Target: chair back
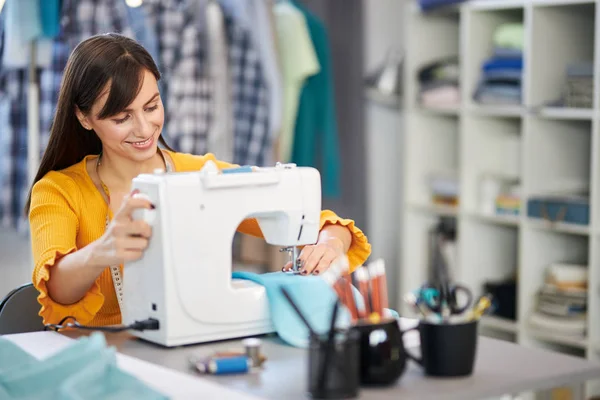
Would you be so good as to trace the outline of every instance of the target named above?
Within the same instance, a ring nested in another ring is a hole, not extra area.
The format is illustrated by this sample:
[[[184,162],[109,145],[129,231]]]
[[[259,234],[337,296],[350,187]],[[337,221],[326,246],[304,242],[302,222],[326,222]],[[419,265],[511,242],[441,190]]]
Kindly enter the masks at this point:
[[[39,292],[30,282],[17,288],[10,292],[0,303],[0,335],[41,331],[45,330],[42,317],[38,315],[41,307],[37,300]]]

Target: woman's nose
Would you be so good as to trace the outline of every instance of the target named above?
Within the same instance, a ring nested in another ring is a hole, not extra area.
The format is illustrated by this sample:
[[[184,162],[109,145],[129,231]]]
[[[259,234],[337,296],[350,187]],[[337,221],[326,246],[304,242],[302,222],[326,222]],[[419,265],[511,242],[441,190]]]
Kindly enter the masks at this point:
[[[146,137],[152,134],[152,125],[147,116],[143,115],[138,118],[138,131],[137,133],[141,136]]]

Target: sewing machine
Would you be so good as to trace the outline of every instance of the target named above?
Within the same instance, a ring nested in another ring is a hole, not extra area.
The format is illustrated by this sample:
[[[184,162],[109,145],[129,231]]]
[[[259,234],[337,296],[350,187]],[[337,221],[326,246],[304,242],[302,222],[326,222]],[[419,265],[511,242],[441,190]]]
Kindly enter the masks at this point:
[[[157,171],[153,174],[142,174],[133,180],[133,189],[137,189],[155,205],[155,210],[137,210],[133,219],[145,219],[152,227],[152,236],[142,258],[125,266],[123,276],[123,325],[153,317],[159,321],[159,329],[132,333],[140,338],[166,346],[174,346],[250,336],[273,332],[265,288],[249,281],[232,279],[232,245],[234,234],[240,223],[247,218],[256,218],[266,240],[270,244],[294,249],[298,246],[316,243],[318,237],[321,206],[320,174],[316,169],[278,163],[275,167],[252,169],[241,167],[237,169],[220,171],[210,160],[201,171],[168,173]]]

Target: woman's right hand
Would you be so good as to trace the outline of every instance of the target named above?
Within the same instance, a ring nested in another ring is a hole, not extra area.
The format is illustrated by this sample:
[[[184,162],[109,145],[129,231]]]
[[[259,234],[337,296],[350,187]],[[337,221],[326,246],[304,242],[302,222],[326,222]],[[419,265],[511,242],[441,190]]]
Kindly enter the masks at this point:
[[[117,212],[108,226],[104,235],[94,243],[94,248],[92,252],[93,264],[104,267],[108,266],[121,264],[141,258],[143,251],[147,248],[149,239],[151,235],[151,228],[149,224],[142,220],[133,220],[132,217],[134,210],[142,208],[153,209],[154,207],[148,200],[134,196],[137,191],[133,191],[123,201],[120,208]]]

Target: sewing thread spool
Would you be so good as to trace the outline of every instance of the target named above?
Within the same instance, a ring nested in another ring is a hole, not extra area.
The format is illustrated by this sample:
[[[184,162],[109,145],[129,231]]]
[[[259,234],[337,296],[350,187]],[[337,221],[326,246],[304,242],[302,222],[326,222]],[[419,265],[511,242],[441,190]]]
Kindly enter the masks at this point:
[[[226,374],[247,373],[252,363],[251,359],[245,356],[239,357],[232,357],[218,358],[210,359],[205,365],[206,371],[204,372],[216,375]]]
[[[260,354],[261,340],[257,338],[249,338],[242,341],[245,348],[247,357],[252,361],[252,367],[259,367],[262,363]]]

